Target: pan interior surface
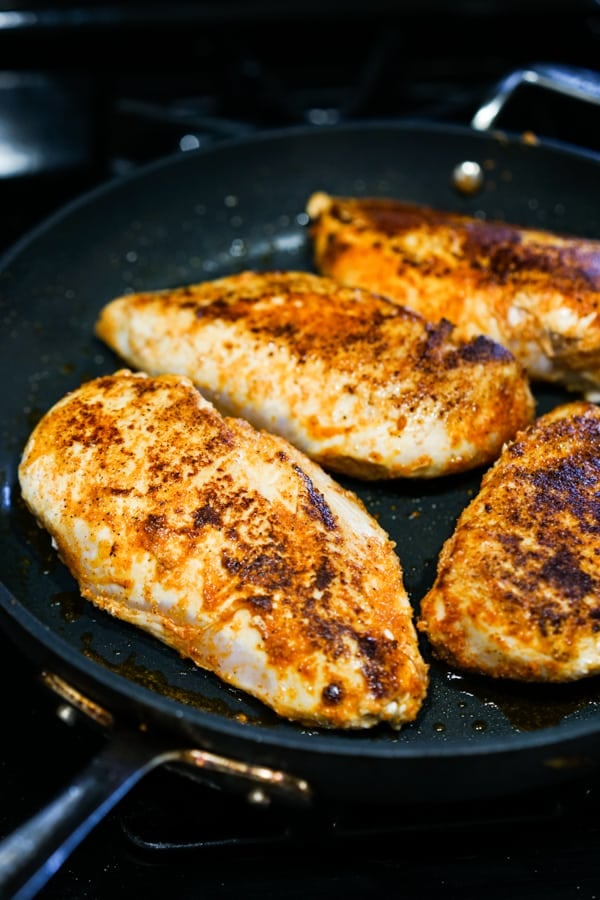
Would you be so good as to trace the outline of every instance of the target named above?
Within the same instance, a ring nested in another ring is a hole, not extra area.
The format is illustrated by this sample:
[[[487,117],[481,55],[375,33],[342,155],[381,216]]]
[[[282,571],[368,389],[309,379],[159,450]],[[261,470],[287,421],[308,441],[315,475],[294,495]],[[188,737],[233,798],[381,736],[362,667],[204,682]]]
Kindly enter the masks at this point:
[[[108,616],[81,599],[76,585],[21,503],[17,482],[17,467],[26,438],[42,413],[79,383],[123,366],[93,335],[93,323],[104,302],[123,293],[197,282],[246,269],[313,269],[304,210],[310,192],[319,189],[342,194],[395,196],[429,205],[600,238],[600,208],[595,200],[600,186],[600,162],[559,148],[526,145],[516,139],[486,137],[464,129],[367,124],[321,130],[301,129],[232,142],[212,150],[185,154],[153,165],[95,191],[60,212],[17,245],[0,266],[0,309],[2,313],[2,366],[6,384],[1,408],[2,452],[1,577],[22,608],[2,600],[5,611],[43,645],[92,678],[191,721],[259,741],[377,755],[480,753],[598,731],[600,679],[565,685],[522,685],[462,676],[431,660],[431,689],[418,720],[397,733],[383,727],[353,734],[313,731],[280,719],[258,702],[203,672],[149,635]],[[482,471],[428,482],[364,483],[338,478],[358,494],[394,540],[404,569],[406,586],[416,607],[433,580],[438,555],[459,514],[477,490]],[[477,159],[487,174],[480,194],[459,195],[452,182],[452,171],[464,159]],[[567,399],[565,392],[549,387],[535,390],[539,413]]]

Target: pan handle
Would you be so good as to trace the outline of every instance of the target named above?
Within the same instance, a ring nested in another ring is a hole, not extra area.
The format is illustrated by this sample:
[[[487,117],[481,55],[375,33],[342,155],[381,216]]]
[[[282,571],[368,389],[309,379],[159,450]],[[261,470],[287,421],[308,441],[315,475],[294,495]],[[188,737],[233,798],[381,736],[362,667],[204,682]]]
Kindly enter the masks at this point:
[[[115,733],[109,741],[72,782],[48,805],[0,843],[0,896],[23,900],[34,897],[61,866],[69,855],[101,820],[134,785],[150,770],[173,756],[137,733],[123,729]]]
[[[173,749],[173,739],[121,726],[112,732],[107,743],[65,789],[50,803],[0,843],[0,897],[15,900],[31,900],[58,870],[72,852],[91,831],[146,773],[164,763],[180,763],[197,770],[229,777],[246,792],[248,801],[255,804],[267,804],[273,797],[304,806],[311,798],[311,792],[305,780],[269,768],[233,760],[200,749]]]
[[[504,106],[519,86],[523,84],[534,85],[576,99],[595,104],[600,104],[600,73],[587,69],[570,66],[547,63],[539,63],[511,72],[497,83],[491,95],[475,114],[471,121],[471,126],[477,131],[486,131],[492,128]]]

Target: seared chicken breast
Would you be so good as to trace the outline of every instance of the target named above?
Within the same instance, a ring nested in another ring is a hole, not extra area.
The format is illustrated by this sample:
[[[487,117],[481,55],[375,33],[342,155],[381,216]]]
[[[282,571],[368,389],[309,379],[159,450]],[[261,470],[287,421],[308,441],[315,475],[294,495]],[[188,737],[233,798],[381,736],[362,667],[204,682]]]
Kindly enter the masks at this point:
[[[532,379],[558,383],[571,390],[587,392],[589,400],[600,393],[600,241],[578,239],[495,221],[487,221],[385,198],[347,198],[316,191],[307,202],[316,269],[344,283],[376,291],[436,322],[444,318],[454,323],[461,339],[484,333],[507,348],[521,361]]]
[[[393,543],[355,495],[343,489],[283,438],[257,431],[244,421],[223,418],[184,376],[153,377],[123,370],[81,385],[50,409],[32,432],[21,458],[19,475],[23,498],[40,525],[50,533],[60,556],[78,582],[82,596],[114,616],[147,631],[205,669],[263,701],[283,717],[324,728],[366,728],[382,721],[397,729],[416,718],[427,690],[428,672],[418,648],[412,610],[403,583],[403,574]]]
[[[433,327],[420,316],[368,291],[343,287],[333,280],[304,272],[245,272],[213,281],[174,289],[126,295],[112,300],[100,311],[95,333],[130,366],[153,374],[175,372],[185,374],[222,413],[242,417],[258,427],[281,435],[328,469],[360,478],[433,477],[470,469],[496,458],[504,442],[533,417],[534,404],[527,379],[521,367],[505,349],[485,337],[456,341],[447,322]]]
[[[453,667],[498,677],[541,682],[570,681],[600,673],[600,410],[593,404],[580,401],[561,405],[540,418],[516,437],[483,479],[480,492],[459,517],[454,533],[446,542],[440,555],[435,583],[422,601],[418,628],[426,634],[436,655]]]

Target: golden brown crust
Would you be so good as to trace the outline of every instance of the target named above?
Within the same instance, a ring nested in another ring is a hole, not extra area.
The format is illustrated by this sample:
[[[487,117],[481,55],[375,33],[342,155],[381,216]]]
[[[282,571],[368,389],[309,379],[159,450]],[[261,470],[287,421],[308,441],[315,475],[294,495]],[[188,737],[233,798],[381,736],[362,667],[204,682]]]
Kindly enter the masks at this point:
[[[244,421],[222,418],[183,376],[150,377],[123,371],[84,384],[47,413],[30,437],[18,470],[24,498],[35,517],[52,535],[61,556],[79,584],[82,595],[116,617],[145,629],[200,665],[261,699],[283,716],[323,727],[364,728],[384,720],[396,728],[416,717],[427,689],[427,669],[418,650],[412,611],[402,581],[402,570],[391,541],[354,494],[346,491],[283,439],[256,431]]]
[[[484,477],[479,494],[462,513],[439,558],[436,581],[422,602],[419,629],[426,633],[437,656],[452,666],[475,672],[530,681],[568,681],[600,672],[600,411],[597,406],[581,401],[559,406],[519,434]]]
[[[559,382],[572,389],[587,390],[600,388],[600,241],[585,240],[434,209],[387,198],[333,197],[323,192],[314,193],[307,204],[317,270],[342,282],[376,291],[414,309],[431,321],[449,318],[463,335],[485,333],[509,348],[535,379]]]
[[[95,332],[131,366],[152,372],[183,371],[222,411],[246,418],[257,426],[279,433],[327,468],[361,478],[432,477],[467,470],[495,459],[503,443],[533,417],[533,399],[523,369],[503,347],[484,337],[457,341],[448,322],[431,325],[418,315],[370,292],[341,286],[335,280],[304,272],[247,272],[195,285],[116,298],[101,310]]]

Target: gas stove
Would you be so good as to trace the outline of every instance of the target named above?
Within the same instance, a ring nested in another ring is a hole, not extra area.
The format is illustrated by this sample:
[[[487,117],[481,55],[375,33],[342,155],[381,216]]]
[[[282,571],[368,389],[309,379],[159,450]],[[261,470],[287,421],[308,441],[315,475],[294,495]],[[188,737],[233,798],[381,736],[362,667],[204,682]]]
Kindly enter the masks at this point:
[[[600,10],[596,2],[493,2],[419,3],[325,3],[204,3],[99,5],[15,3],[0,13],[0,174],[5,200],[0,218],[0,249],[6,249],[51,213],[80,194],[158,158],[268,129],[376,118],[468,123],[503,76],[540,60],[595,69],[600,41]],[[327,807],[304,812],[253,806],[212,786],[191,785],[176,772],[160,769],[145,777],[94,830],[38,895],[44,900],[116,899],[136,893],[150,897],[362,897],[377,892],[413,897],[591,900],[600,896],[597,868],[599,777],[576,780],[550,793],[537,791],[492,801],[427,805],[380,811]],[[62,707],[40,684],[36,668],[0,633],[0,669],[6,689],[0,772],[0,831],[6,835],[53,796],[99,748],[102,738],[84,723],[57,714]],[[600,152],[599,108],[523,85],[501,114],[508,125]]]

